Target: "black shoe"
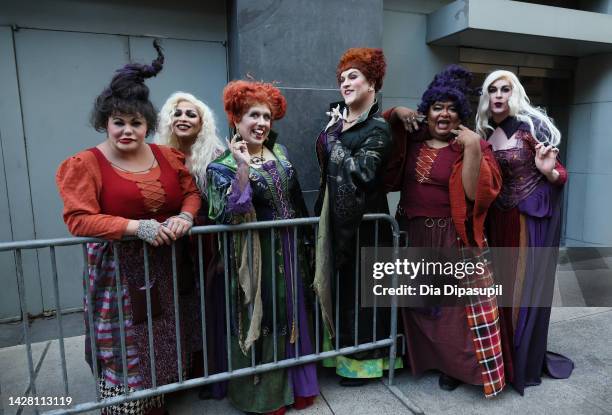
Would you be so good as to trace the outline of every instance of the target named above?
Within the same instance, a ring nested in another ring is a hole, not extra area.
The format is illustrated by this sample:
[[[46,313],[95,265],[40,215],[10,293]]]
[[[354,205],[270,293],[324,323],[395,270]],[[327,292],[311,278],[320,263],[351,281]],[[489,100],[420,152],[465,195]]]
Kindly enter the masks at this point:
[[[443,373],[439,375],[439,386],[442,390],[451,391],[455,390],[462,382],[459,380],[447,375]]]
[[[357,387],[362,386],[368,383],[369,379],[365,378],[344,378],[344,377],[340,379],[339,384],[344,387]]]
[[[208,400],[212,398],[212,391],[210,385],[204,385],[200,387],[198,394],[198,398],[201,400]]]

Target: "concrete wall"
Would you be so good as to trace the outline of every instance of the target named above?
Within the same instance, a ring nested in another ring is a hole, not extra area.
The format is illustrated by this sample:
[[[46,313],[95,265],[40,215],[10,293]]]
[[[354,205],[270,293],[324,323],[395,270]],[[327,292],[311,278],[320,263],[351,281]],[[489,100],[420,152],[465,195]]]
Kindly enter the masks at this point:
[[[583,10],[595,12],[599,13],[603,13],[612,14],[612,0],[578,0],[578,7]]]
[[[223,2],[187,0],[178,6],[159,0],[122,2],[115,0],[42,0],[35,2],[12,2],[0,0],[0,212],[3,220],[0,229],[0,241],[51,238],[69,235],[61,217],[62,206],[54,181],[55,170],[62,160],[78,151],[95,145],[104,139],[104,135],[95,132],[87,123],[93,100],[111,78],[113,71],[130,60],[146,62],[153,58],[151,36],[161,37],[166,56],[166,64],[160,76],[148,81],[153,101],[158,108],[170,93],[177,90],[188,90],[207,101],[218,115],[222,110],[221,91],[227,80],[225,6]],[[29,312],[35,314],[56,308],[48,250],[24,251],[23,260],[25,285]],[[59,249],[57,255],[62,309],[82,308],[82,274],[80,250]],[[0,292],[0,320],[16,316],[20,313],[13,253],[2,253],[0,257],[0,283],[5,289]]]
[[[602,13],[609,13],[609,10],[612,5],[610,0],[520,0],[521,2],[537,4],[557,7],[574,9]]]
[[[610,136],[609,120],[612,113],[612,53],[585,57],[579,60],[574,85],[574,101],[570,108],[567,162],[568,169],[571,174],[567,190],[567,214],[565,234],[567,246],[579,246],[608,245],[612,244],[612,223],[609,218],[609,207],[612,202],[611,184],[612,174],[612,165],[609,160],[612,155],[612,143]],[[612,14],[612,0],[580,0],[580,7],[593,12]]]
[[[384,3],[383,25],[383,46],[387,60],[387,73],[382,91],[383,97],[383,109],[399,105],[416,108],[423,93],[435,74],[449,64],[459,62],[459,47],[448,47],[430,46],[426,44],[427,28],[427,14],[451,1],[388,1]],[[393,215],[399,200],[399,192],[388,194],[389,206]]]
[[[600,245],[609,246],[612,242],[612,223],[609,212],[612,205],[612,138],[610,126],[610,117],[612,113],[612,54],[585,57],[579,60],[574,87],[574,97],[570,112],[567,160],[567,166],[570,173],[568,192],[566,242],[568,246],[585,246]]]
[[[20,1],[0,0],[0,25],[17,25],[21,27],[54,30],[129,35],[143,35],[198,40],[221,41],[226,40],[225,6],[223,1],[211,0],[185,0],[175,3],[162,0],[50,0]]]
[[[307,203],[311,209],[318,192],[319,170],[315,154],[315,139],[328,120],[329,103],[341,100],[335,75],[335,71],[339,58],[345,50],[351,47],[382,47],[383,7],[382,0],[314,0],[306,2],[298,0],[231,0],[228,8],[231,78],[242,78],[249,74],[257,79],[277,82],[288,102],[286,116],[272,126],[279,134],[279,141],[287,146],[292,161],[297,168]]]
[[[385,108],[397,105],[404,105],[414,108],[419,103],[421,95],[434,75],[448,64],[457,63],[461,60],[459,47],[451,47],[431,46],[426,43],[427,27],[427,15],[452,1],[438,1],[424,2],[416,0],[410,1],[386,0],[384,4],[384,30],[383,43],[388,63],[387,75],[383,92]],[[561,148],[563,158],[567,154],[566,145],[575,138],[567,134],[570,114],[568,97],[558,91],[550,91],[548,110],[562,132],[564,141]],[[537,55],[523,56],[519,54],[512,58],[511,63],[516,66],[533,66]],[[488,56],[483,49],[484,56],[480,63],[494,62],[500,53],[493,51]],[[399,199],[399,193],[389,194],[390,209],[394,211]],[[571,215],[567,215],[568,226],[575,227],[577,222]],[[491,64],[491,69],[501,66],[498,64]],[[542,59],[555,59],[543,55]],[[599,90],[598,86],[593,89]]]
[[[458,62],[459,56],[459,49],[455,47],[428,46],[426,42],[427,26],[427,13],[449,2],[437,1],[428,2],[408,1],[404,2],[386,1],[384,5],[383,24],[383,46],[387,60],[387,73],[382,91],[384,98],[384,104],[385,108],[398,105],[407,105],[413,107],[417,105],[423,92],[435,74],[447,65]]]
[[[575,79],[573,104],[570,108],[570,115],[567,160],[568,169],[571,174],[567,194],[566,245],[571,246],[588,246],[599,245],[610,246],[612,242],[612,222],[609,218],[609,213],[612,202],[612,165],[609,160],[612,155],[612,140],[609,123],[612,112],[612,53],[585,57],[579,60]],[[581,4],[589,11],[612,14],[612,0],[581,0]]]

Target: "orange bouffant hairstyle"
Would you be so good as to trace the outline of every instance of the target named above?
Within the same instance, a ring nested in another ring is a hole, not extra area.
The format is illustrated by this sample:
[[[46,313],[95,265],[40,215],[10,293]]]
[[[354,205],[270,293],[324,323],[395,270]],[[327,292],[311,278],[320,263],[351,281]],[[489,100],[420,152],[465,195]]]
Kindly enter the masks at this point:
[[[357,69],[362,72],[368,81],[374,84],[375,91],[378,92],[382,87],[386,69],[386,61],[382,49],[376,48],[350,48],[342,56],[336,70],[336,74],[339,84],[341,73],[351,68]]]
[[[223,90],[223,97],[224,107],[228,120],[232,125],[239,122],[251,106],[258,104],[265,104],[270,110],[273,121],[280,119],[285,115],[286,109],[286,101],[279,89],[270,83],[241,80],[229,82]]]

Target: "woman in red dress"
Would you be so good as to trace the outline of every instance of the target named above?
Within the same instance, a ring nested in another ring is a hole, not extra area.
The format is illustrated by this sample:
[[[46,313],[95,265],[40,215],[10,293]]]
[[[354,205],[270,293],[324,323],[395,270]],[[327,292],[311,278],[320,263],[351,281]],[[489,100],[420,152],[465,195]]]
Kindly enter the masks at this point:
[[[142,241],[88,244],[89,291],[85,297],[86,358],[98,376],[98,388],[103,399],[158,385],[168,384],[179,380],[188,368],[185,350],[177,360],[177,349],[171,244],[188,232],[200,207],[200,195],[190,174],[184,164],[184,156],[174,148],[145,143],[145,137],[154,131],[157,119],[156,112],[149,99],[149,90],[143,80],[156,75],[162,68],[163,56],[156,42],[158,57],[151,65],[130,64],[117,71],[110,84],[96,99],[92,115],[92,124],[97,131],[106,132],[106,139],[97,146],[81,152],[65,160],[57,171],[56,180],[64,205],[64,219],[72,235],[97,237],[117,241],[127,236],[135,236],[149,244],[149,290],[151,297],[152,332],[155,367],[151,369],[148,331],[143,246]],[[163,396],[155,396],[101,409],[103,414],[164,414]],[[93,330],[96,353],[92,356],[88,311],[93,314]],[[182,319],[180,345],[185,345],[185,335],[193,322]],[[120,301],[115,286],[115,270],[118,266],[121,280]],[[121,343],[123,331],[128,365],[124,370]],[[112,246],[117,246],[119,263],[114,262]],[[119,311],[121,303],[124,320],[122,326]]]
[[[401,191],[396,217],[402,230],[407,233],[409,246],[461,249],[465,247],[484,248],[486,244],[483,227],[487,210],[497,195],[501,186],[500,173],[489,145],[475,133],[462,125],[470,116],[469,95],[471,74],[461,67],[453,65],[438,74],[423,95],[418,110],[426,116],[425,124],[417,131],[410,132],[404,127],[417,122],[415,111],[400,107],[387,110],[383,115],[391,125],[393,136],[392,158],[388,165],[385,182],[388,191]],[[495,297],[485,301],[469,304],[464,307],[403,308],[401,312],[408,349],[407,362],[415,375],[434,369],[440,371],[439,385],[443,390],[454,390],[461,382],[482,386],[486,397],[499,394],[505,385],[501,344],[497,319],[498,310]],[[493,284],[490,277],[486,284]]]

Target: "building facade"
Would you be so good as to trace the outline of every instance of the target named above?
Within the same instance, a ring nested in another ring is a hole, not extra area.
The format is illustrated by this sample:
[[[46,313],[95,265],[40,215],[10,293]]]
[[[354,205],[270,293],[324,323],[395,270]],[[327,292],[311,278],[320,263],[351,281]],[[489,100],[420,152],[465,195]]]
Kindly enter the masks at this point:
[[[612,142],[606,121],[612,114],[612,0],[571,1],[449,0],[272,0],[184,1],[179,4],[139,0],[39,0],[31,2],[0,1],[0,210],[0,241],[52,238],[68,235],[61,217],[62,204],[55,187],[54,173],[61,160],[104,139],[87,124],[93,100],[111,78],[113,71],[130,60],[148,62],[155,56],[150,39],[160,37],[167,57],[165,67],[158,77],[149,81],[154,103],[159,107],[170,93],[179,90],[190,91],[213,107],[222,137],[228,135],[220,94],[227,81],[248,75],[267,81],[276,81],[288,100],[287,116],[273,127],[287,146],[298,171],[307,199],[312,206],[318,187],[318,168],[314,152],[314,138],[326,123],[327,104],[340,99],[334,70],[343,50],[356,46],[383,47],[389,64],[381,98],[384,109],[397,104],[414,107],[435,73],[450,63],[460,63],[474,72],[476,85],[494,68],[507,68],[519,74],[534,102],[545,107],[563,132],[562,156],[571,175],[566,191],[564,238],[567,245],[592,246],[612,245],[612,224],[605,213],[612,202],[609,180],[612,175]],[[51,277],[50,253],[42,251],[24,252],[24,273],[29,310],[36,314],[55,309]],[[64,248],[57,251],[63,310],[79,310],[82,299],[81,250]],[[0,293],[0,320],[12,319],[20,314],[13,254],[0,253],[1,281],[4,288]],[[390,195],[390,206],[393,211],[398,196]]]

